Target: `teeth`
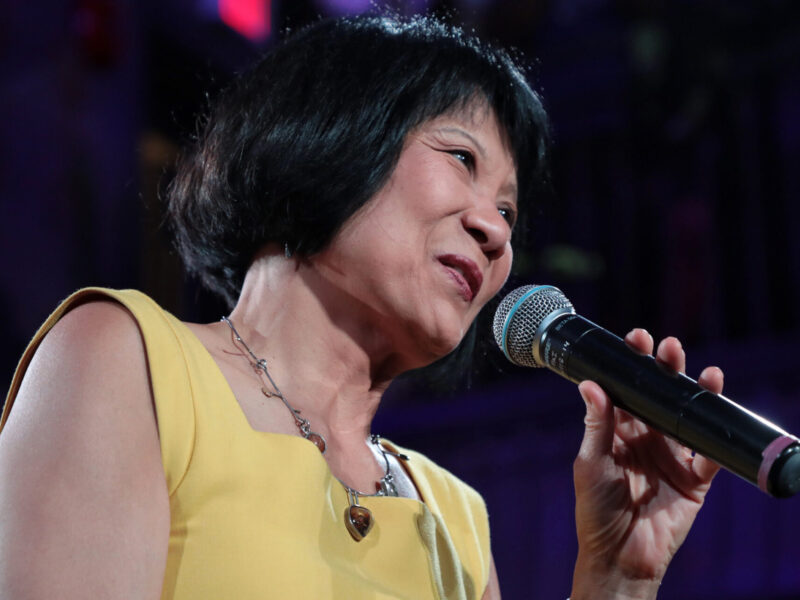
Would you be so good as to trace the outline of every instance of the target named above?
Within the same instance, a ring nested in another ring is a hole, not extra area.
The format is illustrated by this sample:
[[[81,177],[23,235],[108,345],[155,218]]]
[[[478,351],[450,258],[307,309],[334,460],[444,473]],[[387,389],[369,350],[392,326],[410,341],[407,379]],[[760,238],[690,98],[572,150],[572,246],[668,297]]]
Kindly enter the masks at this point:
[[[469,286],[469,280],[466,275],[463,269],[460,265],[452,264],[448,264],[447,266],[456,271],[466,280]]]
[[[467,270],[459,263],[455,261],[443,260],[442,263],[446,266],[457,272],[463,279],[465,281],[471,292],[474,291],[473,286],[473,282],[471,278],[467,275]]]
[[[452,268],[458,272],[462,277],[466,283],[467,287],[472,291],[472,283],[469,277],[467,277],[463,269],[459,266],[453,266]]]

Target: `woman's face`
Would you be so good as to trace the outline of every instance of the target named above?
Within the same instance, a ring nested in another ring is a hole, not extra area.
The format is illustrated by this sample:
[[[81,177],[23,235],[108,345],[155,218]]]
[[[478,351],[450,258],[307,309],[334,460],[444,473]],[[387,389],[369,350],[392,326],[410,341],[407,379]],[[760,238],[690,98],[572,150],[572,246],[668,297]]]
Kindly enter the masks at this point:
[[[483,305],[497,293],[508,277],[512,260],[510,238],[517,211],[516,170],[493,111],[482,103],[476,103],[470,110],[439,116],[414,129],[408,136],[391,178],[369,203],[343,226],[328,248],[311,259],[326,280],[345,292],[361,315],[375,317],[369,322],[390,338],[393,349],[425,365],[451,351],[458,344]]]

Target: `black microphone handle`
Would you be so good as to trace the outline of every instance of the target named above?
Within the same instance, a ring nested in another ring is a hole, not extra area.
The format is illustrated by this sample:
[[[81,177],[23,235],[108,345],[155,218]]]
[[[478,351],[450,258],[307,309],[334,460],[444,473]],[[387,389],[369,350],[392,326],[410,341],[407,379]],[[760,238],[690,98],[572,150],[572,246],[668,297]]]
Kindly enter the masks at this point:
[[[563,314],[549,323],[543,333],[537,337],[532,350],[540,363],[575,383],[592,379],[603,388],[615,404],[656,429],[776,497],[789,497],[800,491],[800,444],[796,438],[769,422],[722,396],[705,390],[695,381],[660,364],[651,356],[637,353],[617,336],[576,314]]]

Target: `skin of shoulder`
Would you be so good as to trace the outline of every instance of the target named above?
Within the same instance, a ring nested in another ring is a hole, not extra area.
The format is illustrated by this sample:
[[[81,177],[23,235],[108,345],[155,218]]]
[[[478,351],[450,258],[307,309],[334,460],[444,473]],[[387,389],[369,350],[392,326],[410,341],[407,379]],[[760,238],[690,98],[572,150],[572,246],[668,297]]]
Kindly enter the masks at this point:
[[[482,598],[482,600],[501,600],[500,587],[497,572],[495,566],[493,556],[491,560],[489,582]]]
[[[78,306],[63,317],[44,338],[29,365],[0,441],[0,588],[8,599],[160,598],[169,534],[169,505],[145,353],[140,331],[131,314],[121,305],[111,301],[95,301]]]

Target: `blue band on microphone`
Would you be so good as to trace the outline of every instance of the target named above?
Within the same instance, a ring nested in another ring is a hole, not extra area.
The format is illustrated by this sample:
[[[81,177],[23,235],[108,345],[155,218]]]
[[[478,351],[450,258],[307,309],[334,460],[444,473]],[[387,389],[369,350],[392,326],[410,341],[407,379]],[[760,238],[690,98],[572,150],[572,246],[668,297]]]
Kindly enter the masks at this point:
[[[535,286],[524,294],[518,300],[510,310],[507,315],[504,324],[502,336],[502,349],[507,359],[514,363],[507,349],[507,334],[508,328],[513,316],[520,306],[533,294],[545,289],[555,289],[554,286],[548,285],[542,285],[540,286]]]

